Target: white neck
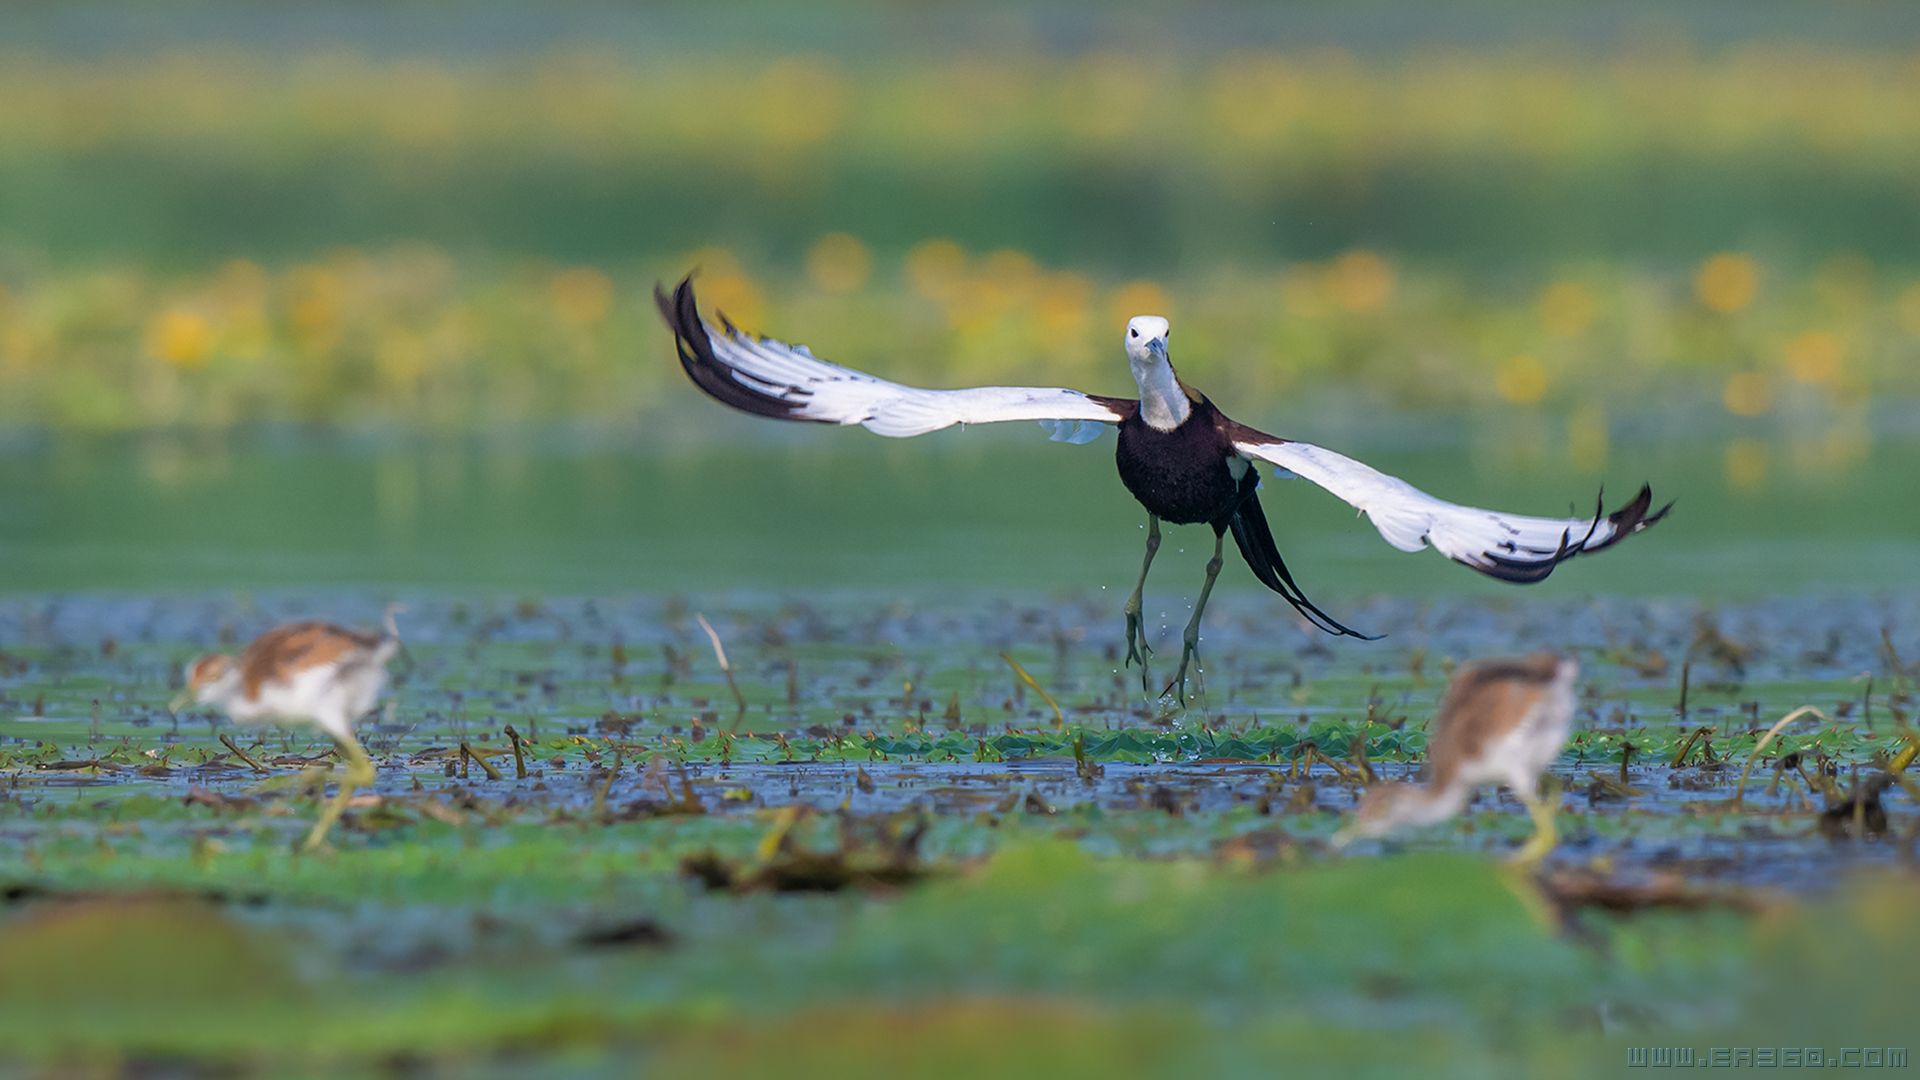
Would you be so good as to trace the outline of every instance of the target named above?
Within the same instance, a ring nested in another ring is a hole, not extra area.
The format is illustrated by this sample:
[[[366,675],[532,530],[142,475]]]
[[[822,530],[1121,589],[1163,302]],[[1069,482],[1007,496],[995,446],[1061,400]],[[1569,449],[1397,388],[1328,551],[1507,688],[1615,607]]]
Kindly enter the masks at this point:
[[[1141,418],[1151,427],[1160,431],[1170,431],[1186,421],[1191,412],[1191,404],[1170,363],[1163,355],[1150,355],[1132,359],[1131,365],[1140,393]]]

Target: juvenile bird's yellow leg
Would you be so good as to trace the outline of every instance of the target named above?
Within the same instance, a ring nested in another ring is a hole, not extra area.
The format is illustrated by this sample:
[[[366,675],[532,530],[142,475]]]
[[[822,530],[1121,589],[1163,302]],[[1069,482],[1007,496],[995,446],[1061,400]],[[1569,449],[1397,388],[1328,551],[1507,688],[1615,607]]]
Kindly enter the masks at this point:
[[[1184,631],[1182,655],[1177,672],[1167,689],[1176,691],[1181,705],[1186,704],[1185,687],[1188,668],[1196,653],[1200,626],[1203,613],[1218,575],[1223,565],[1222,556],[1224,533],[1218,533],[1216,537],[1215,550],[1206,568],[1206,578],[1195,603],[1192,615]]]
[[[1153,653],[1144,636],[1142,613],[1143,592],[1148,573],[1161,542],[1161,537],[1158,518],[1150,514],[1148,520],[1148,531],[1145,553],[1139,578],[1125,606],[1127,645],[1128,653],[1125,663],[1128,667],[1135,662],[1140,663],[1143,691],[1149,690],[1149,677],[1146,660]]]
[[[312,851],[321,845],[357,789],[372,784],[376,777],[375,767],[357,739],[349,732],[346,738],[339,741],[341,753],[346,763],[346,770],[335,795],[327,804],[303,844],[303,850]]]
[[[1541,792],[1526,803],[1535,827],[1534,835],[1510,857],[1515,864],[1530,868],[1538,864],[1557,844],[1555,817],[1560,794],[1557,782],[1549,779]]]

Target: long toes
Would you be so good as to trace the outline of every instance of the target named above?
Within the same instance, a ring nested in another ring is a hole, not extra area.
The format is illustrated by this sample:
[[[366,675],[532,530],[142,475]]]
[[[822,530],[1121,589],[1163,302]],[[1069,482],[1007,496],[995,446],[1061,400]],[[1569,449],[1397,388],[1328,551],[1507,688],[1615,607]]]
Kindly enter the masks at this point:
[[[1169,695],[1175,695],[1178,701],[1183,707],[1186,703],[1185,694],[1186,676],[1184,667],[1175,677],[1166,684],[1159,696],[1163,698]]]

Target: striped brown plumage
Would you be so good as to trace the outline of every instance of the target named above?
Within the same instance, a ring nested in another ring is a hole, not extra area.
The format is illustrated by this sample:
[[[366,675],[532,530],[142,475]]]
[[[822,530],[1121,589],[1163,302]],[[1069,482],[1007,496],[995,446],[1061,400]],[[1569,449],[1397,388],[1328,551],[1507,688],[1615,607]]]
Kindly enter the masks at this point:
[[[289,682],[301,672],[317,666],[342,660],[359,651],[371,655],[381,645],[380,635],[351,630],[331,623],[308,621],[279,626],[266,632],[249,644],[239,657],[243,691],[248,698],[257,698],[263,686],[270,682]]]

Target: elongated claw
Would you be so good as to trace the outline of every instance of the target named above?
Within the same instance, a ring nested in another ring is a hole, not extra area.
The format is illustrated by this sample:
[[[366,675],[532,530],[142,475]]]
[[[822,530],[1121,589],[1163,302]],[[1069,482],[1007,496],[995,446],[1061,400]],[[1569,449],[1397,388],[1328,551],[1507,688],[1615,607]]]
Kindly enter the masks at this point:
[[[1185,692],[1188,670],[1197,653],[1197,642],[1189,641],[1183,644],[1181,660],[1173,678],[1162,691],[1160,696],[1164,697],[1171,693],[1176,695],[1180,705],[1184,707],[1187,703]]]
[[[1139,613],[1129,612],[1127,616],[1127,627],[1126,631],[1128,651],[1126,666],[1137,662],[1144,667],[1153,653],[1144,635],[1143,620]]]
[[[1142,693],[1150,693],[1150,674],[1148,661],[1153,652],[1145,637],[1142,617],[1137,612],[1129,610],[1127,614],[1127,639],[1128,653],[1124,666],[1129,667],[1136,663],[1140,666]]]

